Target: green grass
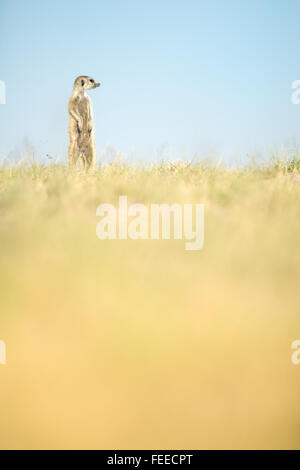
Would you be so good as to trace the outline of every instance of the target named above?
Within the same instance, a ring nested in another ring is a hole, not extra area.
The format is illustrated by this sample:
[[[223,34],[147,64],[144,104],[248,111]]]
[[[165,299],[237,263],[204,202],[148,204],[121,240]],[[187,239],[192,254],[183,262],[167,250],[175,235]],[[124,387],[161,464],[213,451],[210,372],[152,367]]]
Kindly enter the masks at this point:
[[[265,165],[230,169],[207,162],[189,165],[181,162],[143,167],[118,162],[103,166],[93,174],[78,173],[70,174],[64,165],[18,165],[0,168],[0,296],[1,300],[0,337],[7,344],[7,366],[0,366],[0,448],[147,448],[151,449],[234,448],[299,448],[300,402],[299,397],[300,367],[291,363],[291,342],[300,338],[300,299],[299,290],[300,268],[300,159],[275,157]],[[200,252],[186,252],[183,240],[100,241],[96,236],[96,207],[103,202],[118,204],[119,195],[127,195],[130,203],[205,203],[205,245]]]

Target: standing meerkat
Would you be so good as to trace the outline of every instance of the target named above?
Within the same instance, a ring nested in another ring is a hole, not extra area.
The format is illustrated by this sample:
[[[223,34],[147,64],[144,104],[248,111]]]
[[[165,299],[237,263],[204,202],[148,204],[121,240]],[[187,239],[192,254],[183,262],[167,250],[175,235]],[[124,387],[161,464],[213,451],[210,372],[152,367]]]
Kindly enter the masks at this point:
[[[94,79],[87,76],[79,76],[74,83],[73,92],[69,102],[69,131],[70,137],[69,154],[68,156],[70,169],[73,169],[80,158],[80,163],[83,163],[84,168],[93,169],[95,162],[94,128],[93,116],[91,99],[86,93],[86,91],[101,86]]]

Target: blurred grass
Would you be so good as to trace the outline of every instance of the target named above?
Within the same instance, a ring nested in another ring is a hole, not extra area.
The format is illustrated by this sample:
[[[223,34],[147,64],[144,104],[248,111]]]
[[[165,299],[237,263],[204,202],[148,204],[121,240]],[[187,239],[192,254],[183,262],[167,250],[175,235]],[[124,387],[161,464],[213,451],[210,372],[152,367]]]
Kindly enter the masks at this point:
[[[295,159],[276,159],[264,165],[230,169],[205,163],[188,165],[181,161],[143,167],[116,162],[104,165],[93,174],[71,173],[62,165],[18,165],[0,168],[0,296],[1,300],[0,337],[7,344],[7,366],[0,366],[0,448],[196,449],[205,448],[300,448],[300,368],[291,363],[291,342],[300,337],[300,301],[299,290],[300,268],[300,163]],[[183,241],[100,241],[96,236],[96,207],[103,202],[117,204],[119,195],[127,195],[130,203],[205,203],[205,245],[201,252],[186,252]]]

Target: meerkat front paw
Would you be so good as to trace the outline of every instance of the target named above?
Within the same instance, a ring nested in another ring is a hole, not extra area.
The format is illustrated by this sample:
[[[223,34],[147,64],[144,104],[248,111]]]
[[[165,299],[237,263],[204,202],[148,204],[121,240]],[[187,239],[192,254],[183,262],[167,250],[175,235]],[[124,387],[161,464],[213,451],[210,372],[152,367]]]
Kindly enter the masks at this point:
[[[81,134],[82,132],[83,127],[82,122],[77,122],[77,128],[79,133]]]

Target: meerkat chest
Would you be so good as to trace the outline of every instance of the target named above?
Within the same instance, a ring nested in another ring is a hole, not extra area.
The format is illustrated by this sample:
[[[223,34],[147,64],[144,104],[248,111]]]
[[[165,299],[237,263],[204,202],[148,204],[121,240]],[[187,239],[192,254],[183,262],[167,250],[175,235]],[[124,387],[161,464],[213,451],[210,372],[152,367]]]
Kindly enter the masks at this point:
[[[91,108],[90,101],[88,97],[84,97],[78,101],[78,105],[77,106],[79,114],[84,118],[90,119],[89,118],[91,114]]]

